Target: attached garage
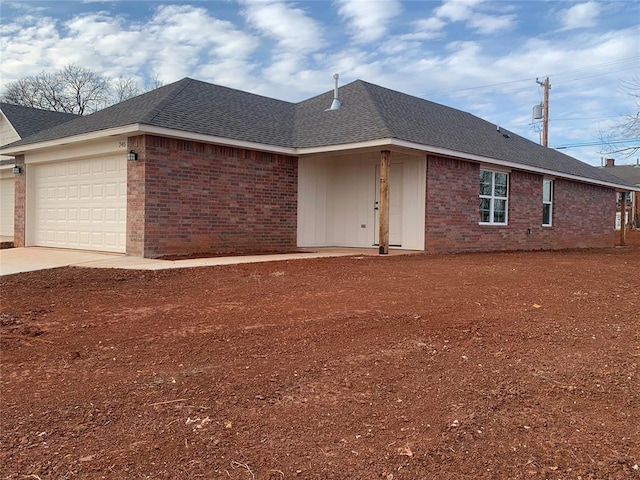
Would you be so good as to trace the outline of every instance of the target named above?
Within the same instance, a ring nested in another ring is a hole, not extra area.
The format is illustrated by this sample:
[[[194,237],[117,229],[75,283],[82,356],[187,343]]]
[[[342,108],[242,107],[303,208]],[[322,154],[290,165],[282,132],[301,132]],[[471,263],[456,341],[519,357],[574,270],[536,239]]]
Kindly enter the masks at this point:
[[[0,173],[0,236],[7,237],[13,237],[14,233],[14,216],[15,194],[15,184],[14,175],[11,169],[3,169]]]
[[[126,158],[121,154],[105,157],[75,160],[33,165],[29,170],[28,183],[30,220],[27,224],[27,245],[104,251],[126,253],[126,197],[127,193]]]

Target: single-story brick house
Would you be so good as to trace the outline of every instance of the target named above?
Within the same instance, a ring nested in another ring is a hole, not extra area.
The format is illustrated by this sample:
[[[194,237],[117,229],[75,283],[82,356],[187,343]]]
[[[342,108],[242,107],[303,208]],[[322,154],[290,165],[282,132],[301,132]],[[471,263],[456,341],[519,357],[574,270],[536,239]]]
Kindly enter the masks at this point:
[[[0,146],[6,145],[77,117],[77,115],[66,113],[49,111],[30,107],[16,105],[0,102]],[[12,157],[0,156],[0,237],[13,237],[14,231],[14,202],[15,194],[13,169],[14,165]]]
[[[15,243],[19,246],[43,246],[112,251],[147,257],[201,253],[276,251],[325,246],[370,247],[379,244],[379,196],[381,182],[388,186],[388,202],[382,202],[390,247],[433,252],[598,247],[614,245],[615,192],[638,188],[617,177],[551,149],[545,148],[491,123],[464,112],[358,80],[339,88],[339,109],[329,109],[335,94],[331,91],[299,103],[291,103],[186,78],[124,102],[20,140],[0,151],[14,156],[22,172],[16,176]]]

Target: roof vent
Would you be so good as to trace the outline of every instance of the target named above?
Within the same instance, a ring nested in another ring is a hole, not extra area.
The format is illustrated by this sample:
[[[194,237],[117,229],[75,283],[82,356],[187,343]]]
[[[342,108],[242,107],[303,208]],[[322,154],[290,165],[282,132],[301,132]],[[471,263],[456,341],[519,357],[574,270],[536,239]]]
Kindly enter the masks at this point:
[[[338,97],[338,84],[339,74],[336,72],[333,76],[335,82],[334,91],[334,97],[331,105],[329,109],[328,109],[324,111],[336,110],[340,108],[341,104]]]

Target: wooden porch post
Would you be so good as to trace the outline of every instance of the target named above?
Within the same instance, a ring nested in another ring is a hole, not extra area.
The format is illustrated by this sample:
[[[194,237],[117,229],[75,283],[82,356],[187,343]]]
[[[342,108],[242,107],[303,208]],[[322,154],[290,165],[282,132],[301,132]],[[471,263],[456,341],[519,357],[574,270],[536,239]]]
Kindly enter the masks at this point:
[[[379,254],[388,254],[389,248],[389,182],[390,160],[391,152],[388,150],[381,150],[380,175],[379,215]]]
[[[622,246],[626,245],[626,192],[622,191],[621,194],[620,211],[621,217],[620,244]]]

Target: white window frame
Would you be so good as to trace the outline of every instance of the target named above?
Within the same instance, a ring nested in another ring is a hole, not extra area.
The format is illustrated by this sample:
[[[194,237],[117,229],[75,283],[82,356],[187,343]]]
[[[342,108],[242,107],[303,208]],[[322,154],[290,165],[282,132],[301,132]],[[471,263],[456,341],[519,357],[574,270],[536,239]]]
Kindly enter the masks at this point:
[[[483,172],[491,173],[491,178],[492,182],[491,187],[491,195],[483,195],[480,190],[479,197],[480,200],[485,199],[489,200],[490,207],[489,222],[479,221],[479,225],[497,225],[501,226],[508,225],[508,213],[509,181],[509,172],[497,170],[493,170],[485,168],[480,168],[480,179]],[[500,196],[495,194],[495,180],[497,174],[506,175],[506,192],[505,196]],[[505,203],[505,215],[504,222],[499,222],[495,221],[495,206],[496,200],[503,200]],[[481,184],[480,182],[479,187],[480,189]]]
[[[554,187],[554,179],[550,178],[543,178],[542,198],[543,210],[542,227],[553,227],[553,209]],[[545,200],[545,186],[548,182],[550,184],[550,188],[549,192],[550,194],[550,198]],[[544,211],[547,204],[549,208],[549,216],[548,223],[545,223],[544,215]]]

